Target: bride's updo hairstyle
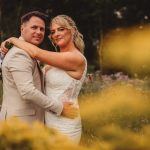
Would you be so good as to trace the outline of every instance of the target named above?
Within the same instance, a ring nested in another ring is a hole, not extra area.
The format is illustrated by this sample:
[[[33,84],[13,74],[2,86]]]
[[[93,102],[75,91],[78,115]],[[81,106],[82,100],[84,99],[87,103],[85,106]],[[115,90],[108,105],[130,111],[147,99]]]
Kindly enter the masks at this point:
[[[82,54],[84,51],[85,45],[83,39],[83,35],[79,32],[77,27],[75,23],[72,19],[72,18],[66,15],[59,15],[53,18],[52,19],[50,25],[50,29],[53,22],[54,23],[55,23],[61,26],[70,30],[70,29],[74,29],[73,40],[75,46]]]

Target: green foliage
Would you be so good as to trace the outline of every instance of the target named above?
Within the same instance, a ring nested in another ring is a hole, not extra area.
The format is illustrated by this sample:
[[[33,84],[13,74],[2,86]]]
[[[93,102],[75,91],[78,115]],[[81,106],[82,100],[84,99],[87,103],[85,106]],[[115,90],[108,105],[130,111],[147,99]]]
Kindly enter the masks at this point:
[[[126,0],[127,1],[113,0],[74,0],[76,1],[70,0],[45,0],[44,2],[40,0],[11,0],[11,4],[9,0],[1,0],[0,11],[0,20],[1,40],[3,40],[10,36],[19,36],[20,17],[25,13],[31,10],[38,10],[42,11],[46,13],[51,17],[60,14],[66,14],[70,16],[74,19],[78,26],[81,33],[83,33],[86,47],[85,50],[85,54],[90,64],[96,65],[99,61],[98,60],[99,58],[97,50],[97,46],[100,38],[107,32],[117,27],[123,26],[127,26],[137,24],[141,24],[149,22],[149,17],[147,17],[150,11],[149,7],[150,5],[150,1],[148,0],[139,1],[135,0],[130,1]],[[44,48],[49,49],[48,41],[46,38]],[[121,13],[121,17],[118,16],[118,12]]]

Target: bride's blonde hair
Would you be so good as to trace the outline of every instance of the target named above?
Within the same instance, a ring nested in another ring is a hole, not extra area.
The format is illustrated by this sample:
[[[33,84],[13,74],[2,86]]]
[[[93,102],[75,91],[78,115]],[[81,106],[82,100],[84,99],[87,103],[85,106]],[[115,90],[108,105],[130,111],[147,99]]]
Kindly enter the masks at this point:
[[[75,23],[72,19],[72,18],[66,15],[59,15],[53,18],[52,19],[50,25],[50,29],[52,24],[52,23],[56,23],[65,28],[70,29],[74,29],[73,40],[75,46],[79,51],[83,53],[84,51],[85,45],[83,39],[83,35],[79,32],[77,27]]]

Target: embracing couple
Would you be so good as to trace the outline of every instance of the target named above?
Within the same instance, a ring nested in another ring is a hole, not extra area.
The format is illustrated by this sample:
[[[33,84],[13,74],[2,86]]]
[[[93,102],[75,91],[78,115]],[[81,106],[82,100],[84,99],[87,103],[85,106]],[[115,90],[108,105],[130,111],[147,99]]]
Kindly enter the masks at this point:
[[[39,121],[45,123],[46,126],[57,129],[64,134],[69,136],[74,142],[79,143],[81,134],[81,119],[79,113],[78,96],[86,74],[87,66],[87,61],[83,55],[84,43],[82,35],[78,30],[74,21],[69,16],[63,15],[59,15],[53,18],[49,24],[50,30],[49,38],[54,46],[59,48],[59,52],[54,52],[41,49],[38,47],[43,41],[45,33],[46,23],[46,16],[42,12],[36,11],[32,11],[21,17],[21,36],[18,38],[12,37],[8,39],[1,44],[1,52],[6,53],[2,65],[3,87],[3,97],[2,106],[0,114],[0,120],[3,121],[10,117],[14,116],[27,122],[31,123],[38,120]],[[14,46],[9,50],[5,47],[6,41],[11,42]],[[46,64],[42,71],[39,62],[40,61]]]

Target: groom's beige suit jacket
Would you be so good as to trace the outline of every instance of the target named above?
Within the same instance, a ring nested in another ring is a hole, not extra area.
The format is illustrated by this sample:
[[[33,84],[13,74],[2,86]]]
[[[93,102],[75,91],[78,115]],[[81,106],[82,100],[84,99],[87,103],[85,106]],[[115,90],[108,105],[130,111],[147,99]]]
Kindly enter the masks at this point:
[[[0,121],[6,120],[8,118],[14,116],[19,118],[30,123],[36,120],[43,122],[44,122],[44,111],[51,111],[59,115],[61,114],[63,108],[63,104],[50,98],[43,94],[44,92],[44,79],[43,74],[37,61],[33,59],[24,51],[14,46],[6,55],[3,61],[2,67],[3,83],[3,97],[2,106],[0,114]]]

